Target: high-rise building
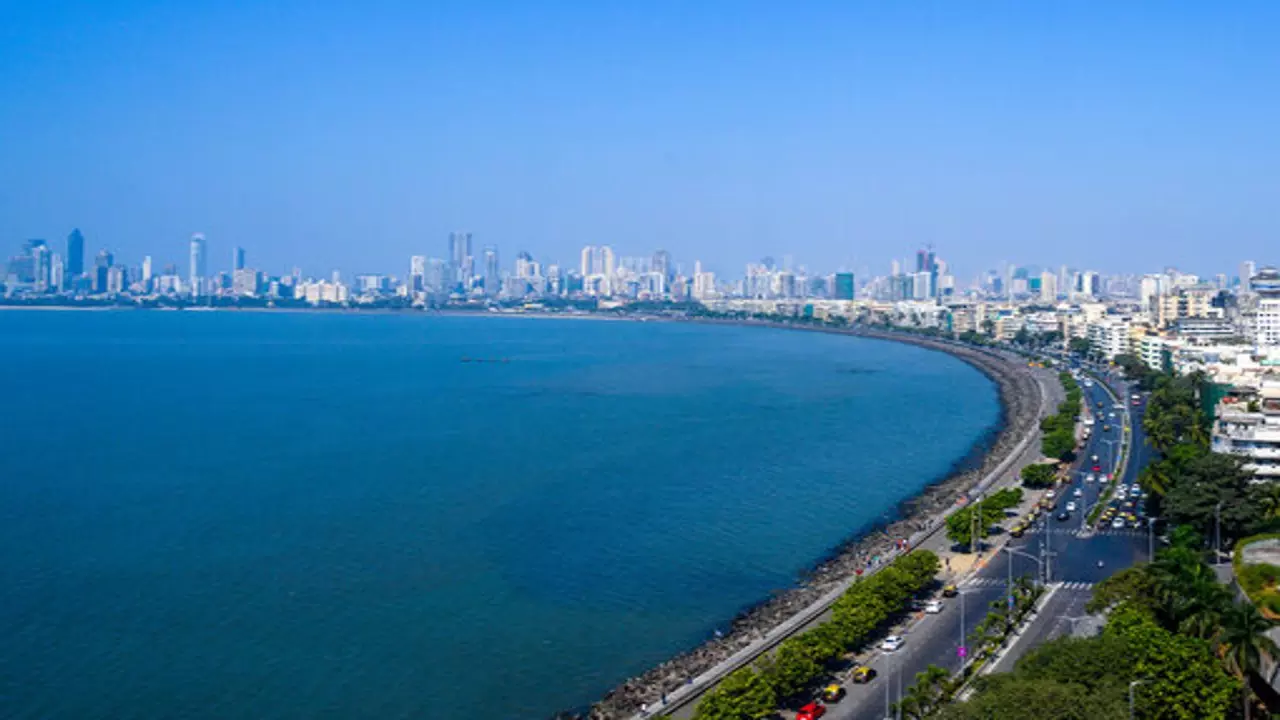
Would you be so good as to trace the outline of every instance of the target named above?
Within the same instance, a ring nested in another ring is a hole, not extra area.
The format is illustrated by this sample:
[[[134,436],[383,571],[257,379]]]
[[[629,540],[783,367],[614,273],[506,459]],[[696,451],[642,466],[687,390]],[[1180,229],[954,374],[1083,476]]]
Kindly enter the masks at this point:
[[[1239,282],[1239,286],[1242,291],[1250,290],[1251,286],[1250,281],[1257,273],[1256,265],[1254,261],[1245,261],[1240,264],[1239,274],[1240,272]]]
[[[51,251],[47,245],[43,243],[32,248],[32,263],[34,271],[34,289],[38,292],[46,292],[50,290],[52,263]]]
[[[65,271],[65,264],[62,255],[56,253],[52,255],[51,270],[51,277],[50,284],[52,290],[57,291],[65,290],[67,286]]]
[[[233,271],[241,270],[245,268],[245,250],[241,247],[235,247],[233,250],[233,258],[232,267]]]
[[[1250,289],[1259,296],[1256,319],[1256,342],[1260,349],[1271,349],[1280,347],[1280,272],[1270,266],[1254,273],[1250,283]]]
[[[492,246],[488,246],[483,250],[484,266],[483,279],[485,294],[492,296],[498,294],[500,282],[499,263],[497,248]]]
[[[78,227],[70,233],[67,239],[67,244],[65,264],[65,274],[71,278],[76,278],[84,273],[84,238]]]
[[[141,281],[144,292],[150,292],[152,288],[153,274],[152,261],[152,257],[148,255],[144,257],[142,265],[141,276]]]
[[[854,280],[854,273],[837,273],[835,276],[835,284],[834,297],[838,300],[853,300],[855,291]]]
[[[127,274],[124,266],[118,265],[113,265],[107,269],[105,291],[110,294],[119,294],[123,292],[127,284]]]
[[[114,258],[111,252],[104,249],[98,253],[95,259],[95,281],[93,287],[95,292],[100,293],[104,293],[108,291],[108,273],[110,268],[114,266]]]
[[[674,277],[674,270],[670,253],[661,249],[654,252],[651,262],[651,271],[662,275],[668,284]]]
[[[195,233],[190,237],[189,250],[189,284],[191,295],[198,297],[205,294],[207,281],[206,254],[206,243],[205,236],[201,233]]]
[[[1041,273],[1039,287],[1040,301],[1051,304],[1056,302],[1058,294],[1057,281],[1057,275],[1047,270]]]
[[[449,238],[449,261],[453,282],[466,288],[470,285],[472,273],[472,234],[468,232],[451,232]]]
[[[249,297],[255,296],[260,292],[261,286],[261,275],[257,270],[248,268],[239,268],[233,272],[232,281],[232,291],[235,295]]]
[[[411,293],[418,293],[425,292],[427,288],[426,277],[426,257],[418,255],[411,257],[411,264],[408,288]]]
[[[585,277],[594,274],[596,265],[596,258],[597,248],[594,246],[584,246],[581,252],[580,269],[581,275]]]

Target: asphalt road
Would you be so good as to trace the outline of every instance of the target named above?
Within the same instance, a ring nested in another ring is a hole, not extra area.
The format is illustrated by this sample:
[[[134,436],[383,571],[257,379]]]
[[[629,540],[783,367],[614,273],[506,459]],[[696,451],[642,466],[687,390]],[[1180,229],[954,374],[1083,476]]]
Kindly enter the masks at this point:
[[[981,620],[992,602],[1000,602],[1005,596],[1009,576],[1039,575],[1038,563],[1022,555],[1000,552],[960,586],[962,597],[946,600],[943,613],[910,619],[906,628],[895,630],[906,638],[905,646],[893,653],[875,653],[859,660],[877,671],[877,677],[867,685],[849,685],[849,695],[840,703],[830,707],[826,717],[835,720],[881,720],[888,717],[886,697],[892,702],[928,665],[937,665],[954,671],[960,668],[959,648],[962,636]],[[1130,529],[1082,533],[1079,509],[1067,522],[1055,521],[1056,509],[1019,539],[1010,538],[1009,547],[1039,559],[1049,552],[1050,582],[1063,583],[1014,647],[1019,656],[1062,631],[1067,618],[1082,615],[1093,585],[1120,569],[1148,559],[1149,532]],[[1096,454],[1104,472],[1111,472],[1115,454],[1103,440],[1118,441],[1122,432],[1119,413],[1130,413],[1133,443],[1122,481],[1131,485],[1152,455],[1141,429],[1142,406],[1132,407],[1127,386],[1117,382],[1114,388],[1125,408],[1121,409],[1097,383],[1082,390],[1091,410],[1103,413],[1080,455],[1086,472],[1092,468],[1091,457]],[[1074,472],[1072,483],[1059,493],[1059,509],[1068,501],[1086,499],[1091,508],[1101,493],[1101,484],[1083,482],[1084,472]],[[1074,498],[1075,488],[1081,489],[1082,498]],[[1118,414],[1114,420],[1105,416],[1114,411]],[[1111,424],[1111,431],[1103,431],[1103,424]]]

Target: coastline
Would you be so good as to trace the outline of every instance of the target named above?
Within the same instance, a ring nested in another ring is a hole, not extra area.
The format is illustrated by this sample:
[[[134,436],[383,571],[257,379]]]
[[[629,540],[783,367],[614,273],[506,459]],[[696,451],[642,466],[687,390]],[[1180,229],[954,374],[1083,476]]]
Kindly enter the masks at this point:
[[[906,538],[926,528],[933,517],[976,488],[982,480],[1010,456],[1021,439],[1038,424],[1038,387],[1034,378],[1019,365],[994,352],[930,338],[863,327],[843,328],[806,327],[774,322],[695,320],[691,322],[797,329],[906,343],[950,354],[982,372],[997,388],[1002,416],[949,473],[898,504],[894,520],[853,529],[849,539],[834,548],[798,579],[796,584],[740,612],[731,622],[729,631],[628,680],[606,693],[589,711],[590,720],[622,720],[638,713],[643,704],[656,705],[661,699],[754,642],[853,577],[871,556],[888,554],[897,538]]]

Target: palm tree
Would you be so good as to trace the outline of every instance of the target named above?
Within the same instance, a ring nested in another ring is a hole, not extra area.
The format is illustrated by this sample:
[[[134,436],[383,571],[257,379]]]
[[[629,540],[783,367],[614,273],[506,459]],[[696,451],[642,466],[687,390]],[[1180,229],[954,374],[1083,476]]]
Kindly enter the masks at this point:
[[[1251,602],[1234,602],[1222,611],[1222,626],[1217,638],[1220,653],[1228,669],[1243,681],[1242,701],[1245,720],[1249,720],[1251,713],[1251,690],[1248,675],[1259,671],[1262,653],[1266,653],[1274,658],[1280,657],[1280,648],[1266,633],[1277,624],[1264,617]]]

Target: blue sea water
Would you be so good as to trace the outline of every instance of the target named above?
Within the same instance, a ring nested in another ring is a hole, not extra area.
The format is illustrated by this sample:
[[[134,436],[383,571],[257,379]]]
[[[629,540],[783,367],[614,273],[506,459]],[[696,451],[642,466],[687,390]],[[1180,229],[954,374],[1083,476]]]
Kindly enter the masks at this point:
[[[663,323],[308,313],[0,311],[0,715],[7,718],[545,718],[557,710],[587,704],[620,681],[702,641],[744,608],[785,587],[835,546],[950,470],[1000,419],[995,387],[974,369],[944,354],[890,342],[769,329]]]

